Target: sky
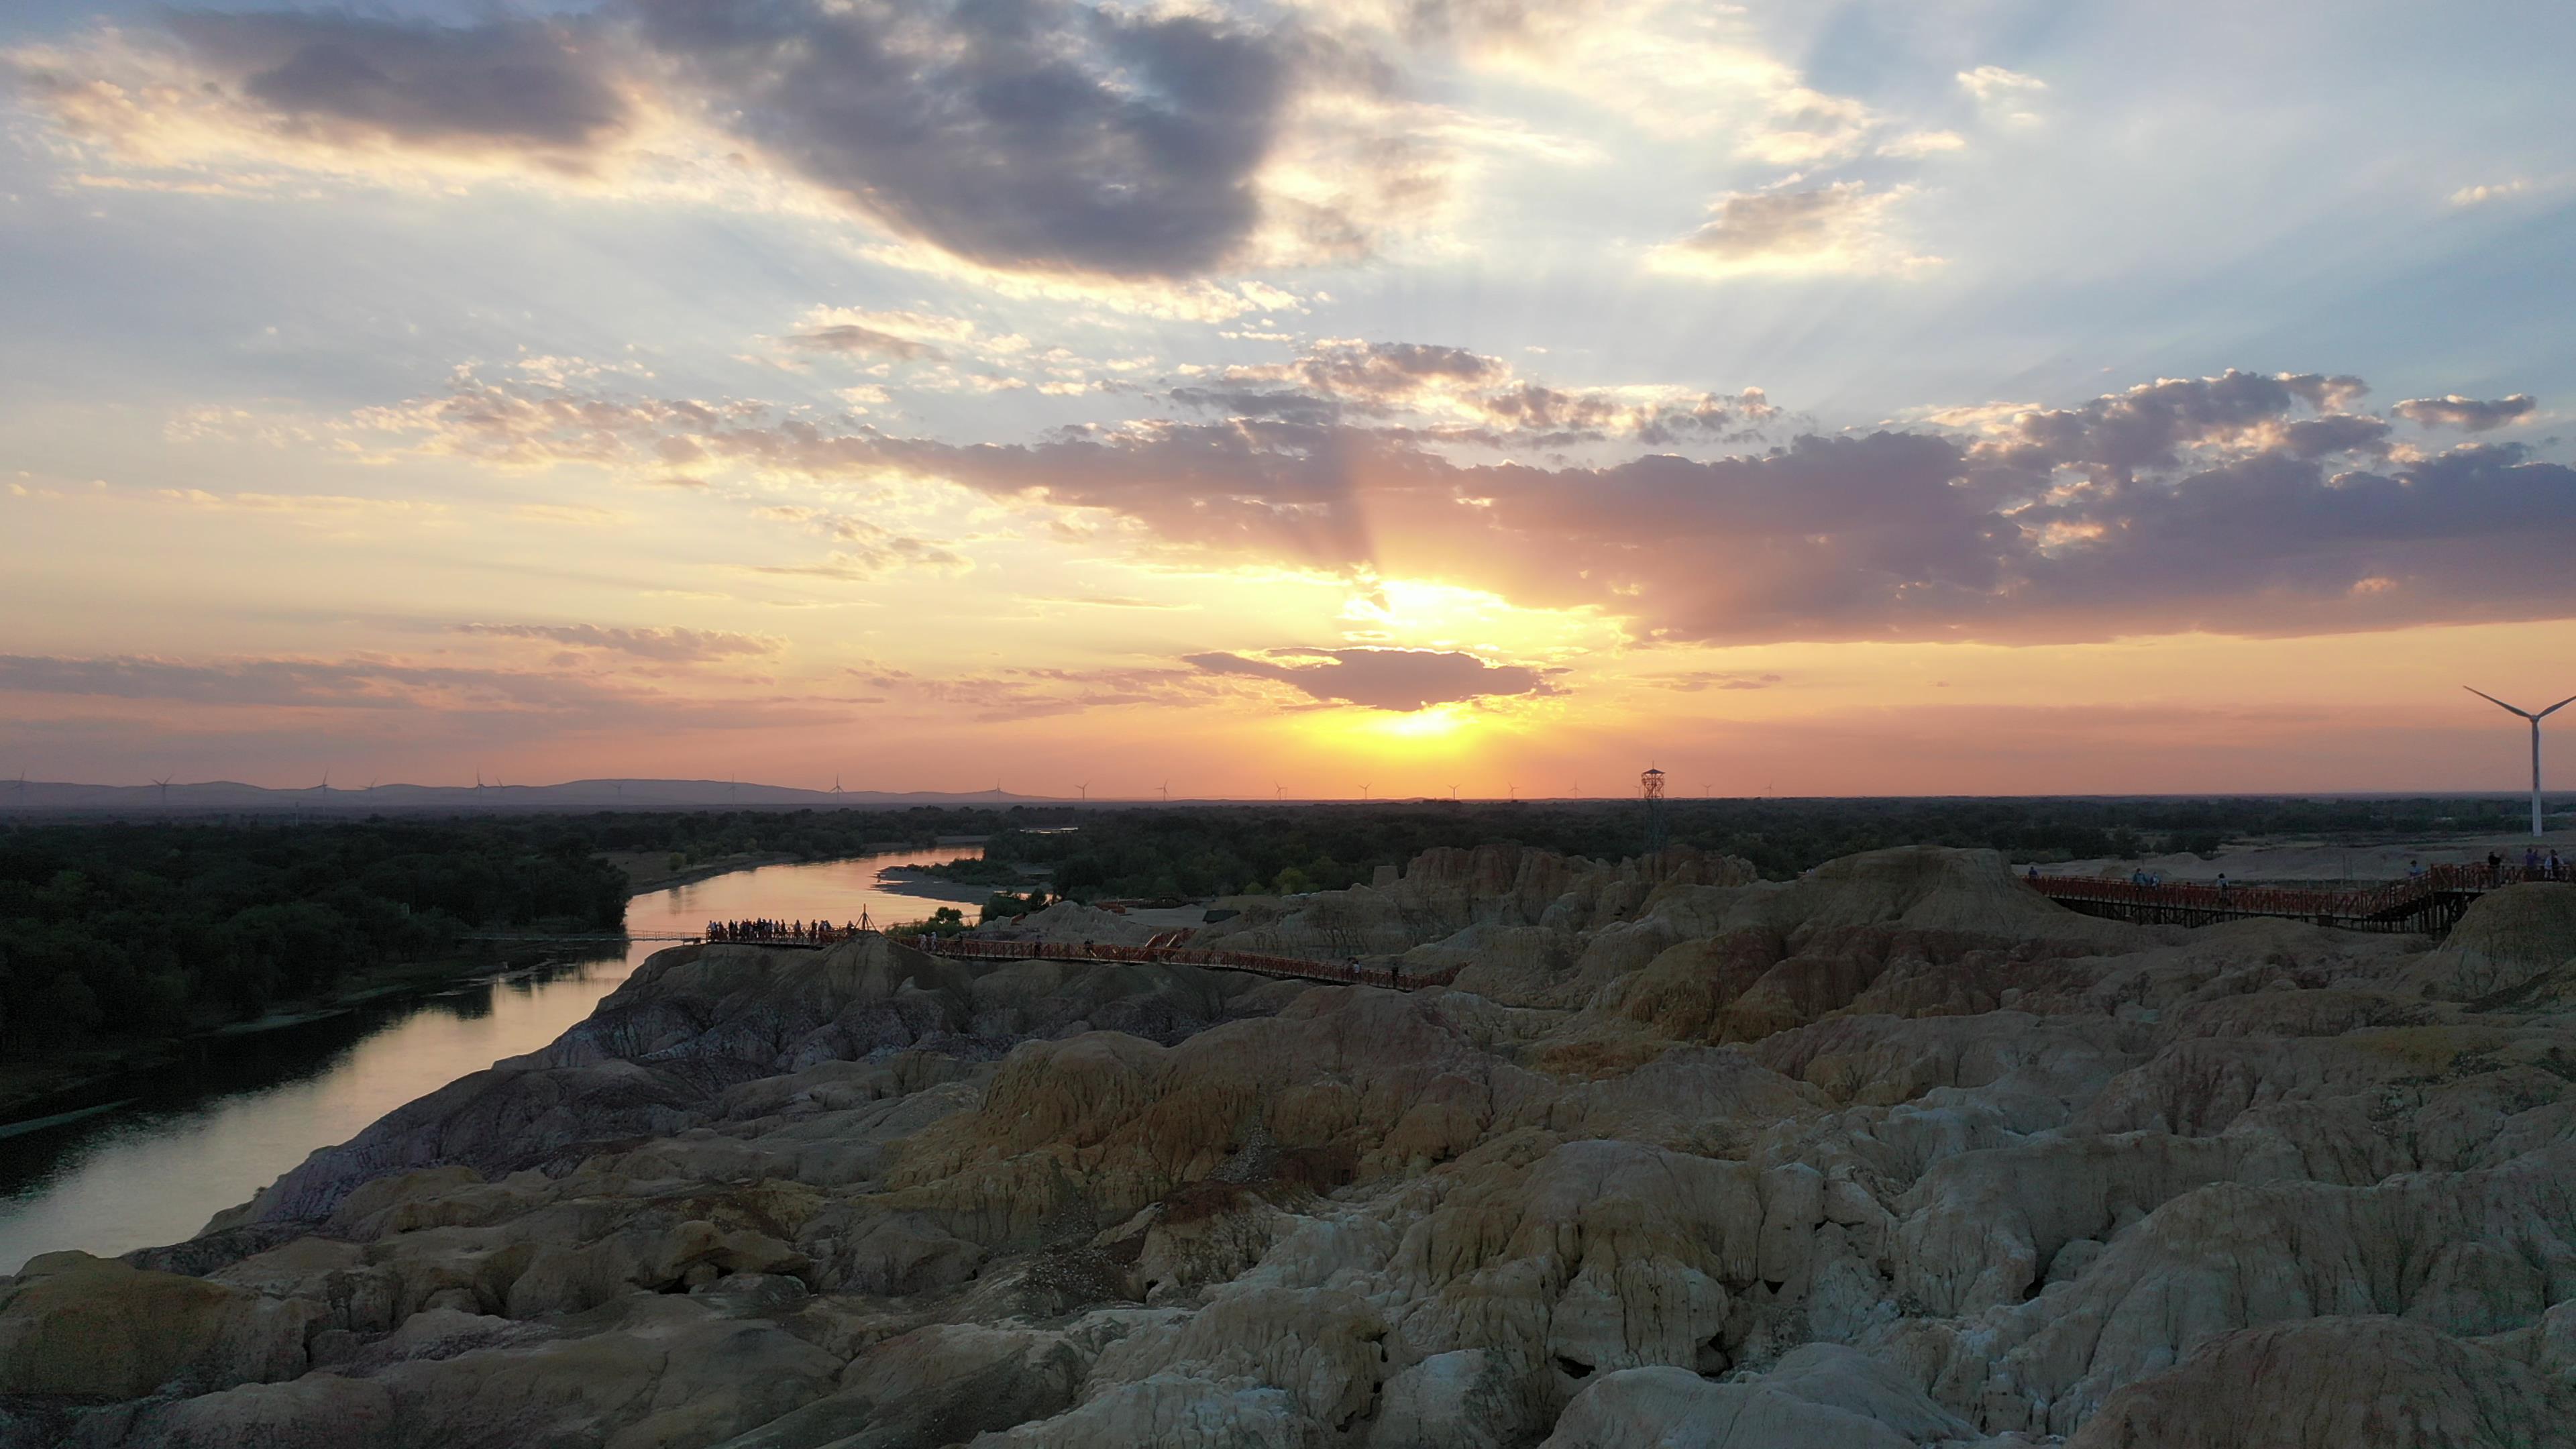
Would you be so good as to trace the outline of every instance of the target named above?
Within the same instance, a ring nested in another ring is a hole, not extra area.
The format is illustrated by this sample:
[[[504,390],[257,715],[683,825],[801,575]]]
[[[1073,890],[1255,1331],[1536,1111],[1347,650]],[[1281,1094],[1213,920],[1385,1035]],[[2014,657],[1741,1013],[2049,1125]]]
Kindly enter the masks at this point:
[[[1620,795],[1654,764],[1679,796],[2515,789],[2526,773],[2524,728],[2460,686],[2537,708],[2576,691],[2575,145],[2564,102],[2576,7],[2538,3],[1668,3],[1664,0],[622,0],[245,8],[22,0],[0,11],[0,775],[101,782],[456,783],[651,776],[1107,798]]]

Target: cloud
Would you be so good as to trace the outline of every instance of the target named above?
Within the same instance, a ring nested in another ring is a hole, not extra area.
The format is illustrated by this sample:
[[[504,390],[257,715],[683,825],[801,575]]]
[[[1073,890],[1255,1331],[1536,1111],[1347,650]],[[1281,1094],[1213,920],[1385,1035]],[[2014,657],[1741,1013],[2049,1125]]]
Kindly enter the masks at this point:
[[[2426,427],[2454,427],[2470,432],[2485,432],[2517,421],[2531,414],[2536,408],[2535,398],[2527,394],[2515,394],[2499,400],[2480,400],[2452,394],[2443,397],[2410,399],[2395,404],[2392,411]]]
[[[1203,672],[1169,667],[1086,669],[1026,666],[984,672],[946,671],[932,676],[874,663],[844,671],[851,677],[884,694],[989,723],[1060,717],[1095,710],[1147,705],[1175,705],[1196,702],[1209,694]]]
[[[369,660],[252,659],[212,663],[189,663],[143,656],[88,658],[0,655],[0,691],[235,706],[314,706],[375,709],[413,708],[556,709],[599,702],[600,685],[564,673],[435,667]]]
[[[2527,179],[2515,178],[2504,181],[2464,186],[2452,192],[2447,199],[2454,207],[2466,207],[2506,200],[2529,193],[2536,188]]]
[[[632,0],[643,39],[774,161],[902,232],[983,265],[1121,276],[1184,276],[1217,268],[1243,245],[1261,219],[1258,171],[1273,146],[1296,77],[1283,39],[1195,12],[1129,12],[1049,0],[887,6],[822,4],[817,0]]]
[[[487,637],[545,641],[571,648],[620,653],[654,661],[683,663],[715,661],[734,657],[771,655],[781,650],[782,642],[771,637],[684,628],[611,628],[587,624],[575,625],[493,624],[470,623],[455,626],[454,633]]]
[[[1690,235],[1654,250],[1649,260],[1660,269],[1720,278],[1759,273],[1906,272],[1937,265],[1941,259],[1912,254],[1888,235],[1892,212],[1913,190],[1902,186],[1873,191],[1863,182],[1846,181],[1823,185],[1722,195],[1710,204],[1710,219]]]
[[[2376,418],[2340,412],[2369,391],[2360,378],[2317,374],[2261,374],[2232,370],[2215,378],[2164,379],[2098,398],[2076,409],[2025,411],[1999,437],[1980,446],[1980,454],[2025,469],[2081,468],[2106,481],[2126,480],[2142,469],[2177,467],[2186,451],[2205,447],[2276,448],[2295,458],[2312,459],[2340,452],[2382,452],[2388,424]],[[2327,411],[2313,418],[2294,417],[2293,409],[2303,406]]]
[[[789,342],[809,350],[886,356],[900,360],[939,359],[945,354],[927,343],[854,324],[837,324],[789,337]]]
[[[1385,68],[1279,16],[1262,23],[1206,9],[1104,6],[1080,0],[932,0],[910,5],[809,0],[605,0],[593,9],[546,21],[505,17],[452,25],[315,11],[175,11],[160,29],[97,29],[72,42],[0,53],[0,71],[68,136],[105,145],[99,184],[213,191],[273,188],[299,169],[378,183],[430,169],[652,189],[792,208],[820,198],[971,269],[1118,282],[1186,280],[1254,261],[1356,260],[1445,191],[1453,144],[1355,113],[1384,102]],[[177,174],[116,177],[116,168],[172,168]]]
[[[1186,408],[1309,426],[1369,419],[1411,419],[1415,426],[1397,431],[1445,442],[1554,447],[1622,438],[1658,445],[1743,438],[1778,414],[1758,387],[1730,396],[1668,388],[1561,390],[1522,376],[1506,361],[1450,346],[1328,338],[1292,362],[1224,368],[1214,383],[1176,387],[1168,395]]]
[[[868,520],[840,512],[803,505],[766,505],[754,509],[755,516],[793,523],[841,545],[824,564],[797,566],[760,566],[756,572],[850,579],[874,577],[902,567],[961,573],[972,566],[965,557],[941,545],[919,537],[898,534]]]
[[[1966,140],[1951,130],[1909,132],[1881,143],[1876,149],[1877,155],[1896,158],[1918,158],[1963,150],[1966,146]]]
[[[415,500],[338,495],[242,493],[218,494],[192,488],[158,490],[153,497],[170,504],[209,511],[297,515],[308,518],[341,520],[371,515],[394,515],[435,516],[445,512],[445,505]]]
[[[89,156],[114,166],[181,169],[157,176],[85,175],[82,183],[230,195],[274,188],[281,166],[363,175],[392,155],[471,169],[502,165],[560,178],[588,173],[635,129],[639,118],[613,44],[587,19],[547,22],[502,18],[455,26],[306,11],[227,12],[180,10],[166,13],[164,30],[100,30],[73,44],[0,51],[0,75],[66,136],[104,149]]]
[[[631,108],[605,73],[597,52],[564,27],[504,18],[458,27],[327,13],[178,11],[165,22],[217,83],[228,86],[278,128],[348,143],[385,140],[415,146],[514,146],[567,155],[594,149],[626,128]]]
[[[1989,64],[1956,73],[1956,82],[1980,103],[2015,99],[2024,94],[2047,89],[2046,81],[1999,66]]]
[[[1676,692],[1695,693],[1713,690],[1724,691],[1749,691],[1773,688],[1783,683],[1783,676],[1774,672],[1701,671],[1643,675],[1641,681],[1654,687]]]
[[[513,457],[607,457],[645,471],[682,456],[693,466],[847,483],[950,484],[1000,501],[1121,518],[1126,546],[1203,565],[1300,568],[1348,577],[1419,580],[1484,591],[1523,608],[1595,611],[1644,639],[1727,644],[1869,638],[2038,642],[2186,631],[2268,635],[2576,615],[2576,581],[2561,564],[2576,542],[2576,472],[2515,447],[2468,446],[2428,458],[2389,446],[2386,419],[2345,410],[2368,391],[2359,378],[2319,372],[2163,379],[2066,408],[2026,410],[1971,437],[1914,427],[1790,438],[1772,447],[1704,458],[1649,452],[1593,463],[1452,457],[1457,436],[1525,441],[1536,434],[1414,426],[1370,409],[1493,408],[1491,359],[1424,347],[1326,362],[1268,389],[1328,405],[1240,411],[1213,421],[1153,418],[1067,428],[1033,442],[964,444],[779,414],[761,404],[628,400],[462,381],[468,444]],[[454,425],[434,402],[392,411],[416,426]],[[817,510],[791,519],[829,534],[843,515]]]
[[[1219,652],[1188,655],[1182,661],[1209,673],[1258,677],[1288,684],[1316,700],[1398,712],[1417,711],[1434,705],[1504,697],[1553,695],[1563,692],[1549,677],[1560,672],[1521,665],[1493,665],[1473,654],[1453,651],[1364,648],[1324,650],[1280,650],[1260,659]]]

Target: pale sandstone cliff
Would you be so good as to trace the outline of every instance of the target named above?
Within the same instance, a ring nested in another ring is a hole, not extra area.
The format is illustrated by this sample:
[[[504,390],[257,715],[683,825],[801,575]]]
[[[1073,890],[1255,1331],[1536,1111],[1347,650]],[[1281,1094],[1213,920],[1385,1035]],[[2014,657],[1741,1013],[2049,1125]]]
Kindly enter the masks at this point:
[[[1201,934],[1210,945],[1466,967],[1454,989],[1402,994],[1177,968],[937,961],[875,937],[820,953],[705,946],[665,952],[556,1045],[457,1082],[312,1159],[194,1242],[112,1263],[55,1254],[0,1289],[0,1446],[713,1446],[741,1449],[1130,1446],[1855,1446],[2563,1445],[2576,1431],[2576,1026],[2561,996],[2576,959],[2576,887],[2520,886],[2482,901],[2441,948],[2276,921],[2148,930],[2067,914],[2025,890],[1982,852],[1884,851],[1765,885],[1735,862],[1680,855],[1645,870],[1501,848],[1433,854],[1367,889],[1260,902]],[[1025,928],[1053,935],[1119,928],[1068,909]]]

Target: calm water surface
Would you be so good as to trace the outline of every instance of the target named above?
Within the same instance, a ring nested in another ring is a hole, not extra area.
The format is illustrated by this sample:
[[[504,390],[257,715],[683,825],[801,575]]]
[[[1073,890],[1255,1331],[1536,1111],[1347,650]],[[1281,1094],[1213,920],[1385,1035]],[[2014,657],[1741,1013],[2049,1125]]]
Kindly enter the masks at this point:
[[[423,997],[391,1001],[307,1025],[209,1043],[190,1062],[132,1080],[111,1095],[128,1099],[116,1109],[51,1127],[0,1127],[0,1272],[13,1272],[34,1254],[72,1247],[106,1255],[188,1239],[215,1213],[244,1201],[317,1148],[345,1141],[388,1111],[497,1060],[535,1050],[581,1019],[664,942],[639,941],[594,960],[567,960]],[[979,856],[981,847],[948,846],[815,864],[772,866],[729,874],[633,899],[626,927],[637,934],[695,933],[711,918],[856,919],[863,908],[877,921],[921,919],[940,902],[883,890],[878,874],[888,866]]]

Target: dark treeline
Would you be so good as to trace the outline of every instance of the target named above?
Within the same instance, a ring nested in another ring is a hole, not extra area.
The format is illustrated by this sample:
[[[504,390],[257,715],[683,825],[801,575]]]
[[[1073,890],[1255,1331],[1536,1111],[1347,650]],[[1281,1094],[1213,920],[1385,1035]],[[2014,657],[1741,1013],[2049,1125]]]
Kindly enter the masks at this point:
[[[121,1034],[164,1035],[326,991],[354,968],[440,956],[470,927],[613,930],[623,919],[625,881],[578,832],[544,821],[435,823],[21,825],[0,830],[0,1050],[13,1053],[64,1043],[106,1026]]]
[[[1604,860],[1633,856],[1645,845],[1643,806],[1616,802],[1427,802],[1367,805],[1240,806],[1088,812],[1074,832],[998,831],[986,842],[986,860],[935,868],[935,873],[973,885],[1002,881],[1019,865],[1048,867],[1053,890],[1080,899],[1186,897],[1251,890],[1290,892],[1347,887],[1429,848],[1511,841]],[[2213,855],[2226,841],[2255,835],[2356,840],[2509,826],[2520,806],[2511,801],[2428,797],[2419,799],[1675,799],[1665,803],[1667,836],[1674,843],[1747,858],[1768,878],[1785,878],[1837,856],[1907,843],[1994,848],[2019,860],[2058,861],[2175,852]]]
[[[803,860],[835,859],[863,853],[876,846],[928,846],[944,838],[986,835],[1006,828],[1069,822],[1079,817],[1066,807],[924,807],[893,810],[765,810],[607,813],[560,817],[537,817],[557,827],[579,830],[600,851],[669,853],[672,868],[719,862],[738,855],[779,854]]]
[[[627,879],[598,856],[611,850],[662,855],[673,869],[750,853],[816,859],[857,854],[872,844],[986,833],[1006,823],[993,809],[750,811],[295,822],[255,819],[156,822],[0,823],[0,1054],[21,1055],[106,1032],[149,1039],[257,1015],[275,1003],[316,998],[365,967],[436,959],[456,951],[458,936],[473,930],[602,931],[622,925]]]

